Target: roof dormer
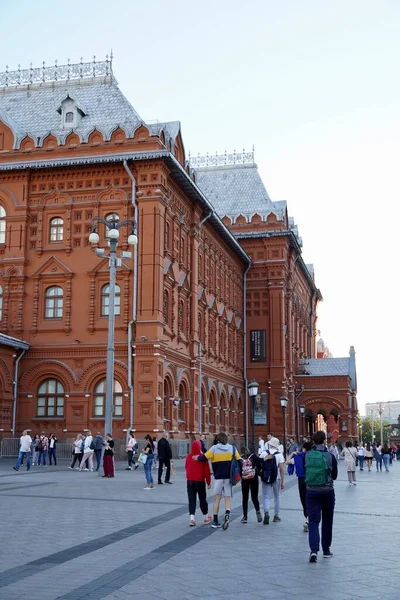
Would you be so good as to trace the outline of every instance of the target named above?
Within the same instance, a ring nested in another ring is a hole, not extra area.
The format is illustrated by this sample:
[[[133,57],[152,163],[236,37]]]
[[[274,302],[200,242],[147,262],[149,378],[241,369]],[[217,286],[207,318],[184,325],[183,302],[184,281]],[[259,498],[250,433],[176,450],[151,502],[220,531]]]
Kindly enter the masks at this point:
[[[68,94],[62,101],[59,107],[57,108],[57,112],[61,115],[62,123],[62,127],[66,129],[73,129],[77,128],[81,120],[86,114],[80,105]]]

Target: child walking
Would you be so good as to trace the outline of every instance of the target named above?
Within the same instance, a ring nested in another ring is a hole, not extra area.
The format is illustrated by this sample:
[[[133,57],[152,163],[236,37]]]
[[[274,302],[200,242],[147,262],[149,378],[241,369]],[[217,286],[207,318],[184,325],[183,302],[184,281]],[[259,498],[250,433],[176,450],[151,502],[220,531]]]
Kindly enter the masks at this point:
[[[256,512],[257,520],[260,524],[262,521],[262,516],[260,510],[260,506],[258,498],[259,490],[259,480],[258,475],[259,461],[258,457],[251,453],[247,447],[243,446],[241,450],[242,463],[240,464],[241,476],[242,504],[243,516],[241,520],[242,523],[246,524],[248,520],[248,507],[249,493],[251,493],[251,498]]]
[[[208,504],[206,494],[206,483],[209,490],[211,486],[211,474],[208,462],[198,462],[193,460],[193,456],[201,455],[201,442],[198,440],[194,440],[191,449],[191,453],[187,455],[185,464],[187,483],[187,489],[190,519],[189,524],[192,527],[196,525],[195,519],[196,503],[197,495],[199,499],[200,509],[204,516],[204,524],[210,523],[212,518],[208,513]]]

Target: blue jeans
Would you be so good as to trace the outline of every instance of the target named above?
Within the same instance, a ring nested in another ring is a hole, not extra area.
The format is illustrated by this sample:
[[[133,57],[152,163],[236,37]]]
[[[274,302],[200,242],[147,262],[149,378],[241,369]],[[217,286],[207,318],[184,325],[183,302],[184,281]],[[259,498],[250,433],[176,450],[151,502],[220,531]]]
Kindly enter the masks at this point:
[[[146,463],[144,464],[144,468],[146,480],[148,484],[153,484],[152,470],[152,466],[154,461],[154,455],[150,454],[149,453]]]
[[[307,509],[309,524],[309,544],[311,552],[318,552],[320,548],[320,542],[319,525],[322,515],[321,542],[323,552],[329,552],[332,541],[333,518],[335,502],[335,494],[333,489],[321,491],[307,489],[306,497]]]
[[[22,452],[20,451],[18,455],[18,457],[15,468],[16,468],[18,471],[20,467],[23,459],[24,457],[26,458],[26,462],[27,470],[29,470],[31,466],[31,463],[30,452]]]
[[[383,458],[383,462],[386,470],[388,471],[389,470],[389,466],[390,456],[389,454],[384,454],[382,458]]]
[[[98,471],[100,469],[101,461],[102,450],[101,449],[99,450],[95,450],[96,464],[96,470]]]
[[[363,470],[364,460],[364,456],[359,455],[358,457],[360,470]]]
[[[57,464],[56,455],[56,448],[49,448],[49,463],[51,466],[52,462],[52,458],[54,459],[54,463],[55,465]]]
[[[46,466],[46,461],[47,451],[43,450],[45,451],[39,451],[38,454],[38,466],[39,464],[40,466],[42,457],[43,457],[43,466]]]
[[[380,457],[376,457],[376,466],[378,472],[378,470],[382,471],[382,456],[378,456]]]

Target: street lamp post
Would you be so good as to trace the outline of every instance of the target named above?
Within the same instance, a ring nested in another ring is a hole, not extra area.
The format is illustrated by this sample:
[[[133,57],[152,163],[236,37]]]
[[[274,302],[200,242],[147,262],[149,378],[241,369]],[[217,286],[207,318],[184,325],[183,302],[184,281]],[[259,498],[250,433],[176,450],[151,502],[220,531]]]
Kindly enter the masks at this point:
[[[371,443],[374,443],[374,409],[371,409]]]
[[[283,436],[284,438],[283,440],[284,456],[286,460],[286,411],[288,402],[288,398],[284,396],[280,396],[280,401],[282,409],[283,417]]]
[[[299,399],[302,394],[305,390],[305,385],[301,383],[300,389],[294,392],[295,394],[295,408],[296,412],[297,430],[297,436],[299,442],[300,440],[300,425],[299,420],[300,422],[299,415]]]
[[[248,392],[252,402],[252,448],[251,450],[254,454],[255,450],[255,422],[254,424],[255,418],[255,398],[257,397],[259,388],[259,384],[253,379],[249,385],[248,386]]]
[[[114,343],[115,321],[115,292],[116,270],[122,263],[122,259],[131,258],[131,252],[121,251],[121,257],[117,257],[117,250],[119,235],[119,230],[126,225],[131,225],[131,232],[128,238],[128,244],[133,246],[137,244],[137,237],[135,232],[136,224],[133,219],[125,219],[120,222],[114,217],[109,219],[104,219],[100,217],[94,217],[91,222],[92,231],[89,237],[89,242],[93,245],[97,245],[100,239],[96,229],[96,224],[100,223],[104,224],[108,231],[109,252],[108,256],[104,248],[95,248],[96,255],[102,258],[108,258],[110,275],[109,276],[109,296],[108,319],[108,333],[106,363],[106,388],[105,409],[104,413],[105,419],[105,435],[112,432],[113,395],[114,381]]]
[[[383,446],[383,426],[382,415],[383,411],[382,407],[382,403],[380,401],[378,410],[380,421],[380,445]]]
[[[300,405],[300,411],[302,424],[301,429],[301,437],[304,438],[304,423],[305,411],[305,407],[304,405]],[[304,441],[302,440],[301,440],[302,442]]]

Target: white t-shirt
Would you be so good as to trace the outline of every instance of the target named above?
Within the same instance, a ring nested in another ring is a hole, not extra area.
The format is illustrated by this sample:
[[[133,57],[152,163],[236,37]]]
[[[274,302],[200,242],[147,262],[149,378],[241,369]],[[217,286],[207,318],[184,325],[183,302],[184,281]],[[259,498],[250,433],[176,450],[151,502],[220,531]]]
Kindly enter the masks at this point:
[[[365,456],[365,448],[362,446],[361,445],[358,449],[358,455],[361,456]]]
[[[271,450],[266,449],[262,452],[260,458],[264,458],[269,454],[270,454],[274,455],[276,462],[278,470],[277,479],[281,480],[280,468],[279,470],[279,465],[285,462],[285,460],[282,453],[281,452],[271,448]],[[268,444],[265,444],[265,449],[267,445]]]
[[[31,447],[32,441],[31,437],[27,434],[28,435],[22,436],[20,438],[20,451],[23,452],[29,452]]]
[[[260,456],[264,449],[264,440],[263,439],[259,440],[259,442],[258,447],[259,445],[258,455]]]
[[[87,453],[94,452],[94,450],[90,448],[90,444],[92,443],[93,438],[92,436],[88,436],[85,438],[84,445],[84,452]]]

